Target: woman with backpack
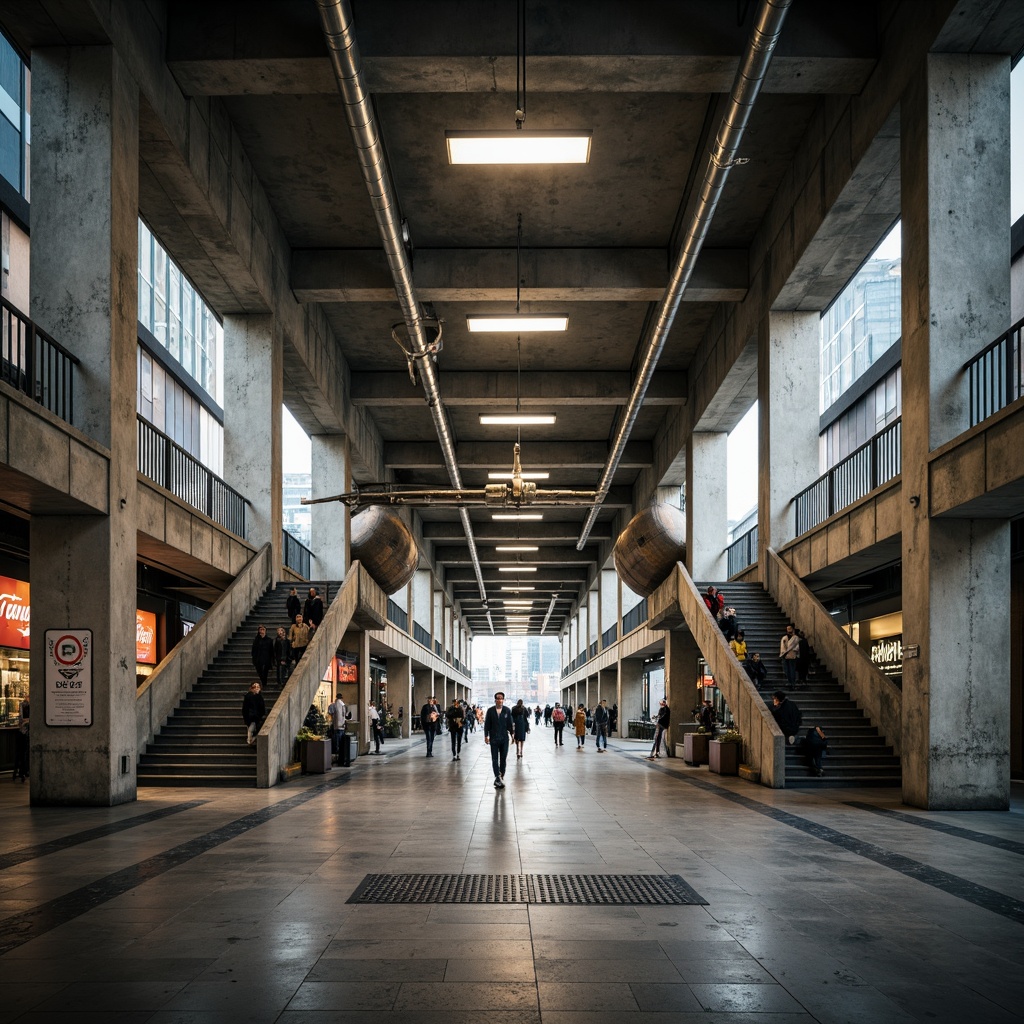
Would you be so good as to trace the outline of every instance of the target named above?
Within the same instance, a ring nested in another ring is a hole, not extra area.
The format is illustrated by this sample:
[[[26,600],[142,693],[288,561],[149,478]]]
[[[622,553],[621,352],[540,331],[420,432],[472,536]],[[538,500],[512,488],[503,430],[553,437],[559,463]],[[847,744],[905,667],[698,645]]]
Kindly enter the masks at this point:
[[[566,721],[566,712],[560,703],[556,703],[551,716],[552,723],[554,730],[554,739],[556,747],[563,745],[563,732]]]

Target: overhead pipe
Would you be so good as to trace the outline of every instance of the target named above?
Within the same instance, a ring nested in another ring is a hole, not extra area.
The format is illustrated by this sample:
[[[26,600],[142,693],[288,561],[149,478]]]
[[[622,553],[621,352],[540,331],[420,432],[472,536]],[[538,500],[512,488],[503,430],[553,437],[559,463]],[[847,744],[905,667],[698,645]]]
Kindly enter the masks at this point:
[[[577,544],[577,550],[583,550],[620,462],[695,265],[730,170],[736,160],[736,155],[754,103],[762,85],[791,0],[762,0],[751,36],[742,56],[715,142],[709,154],[703,183],[664,295],[645,335],[637,375],[597,489],[597,500],[587,517]]]
[[[347,119],[402,312],[446,466],[453,487],[461,491],[463,485],[457,462],[452,431],[440,392],[435,365],[430,355],[421,307],[414,289],[411,267],[403,240],[397,198],[388,167],[380,134],[362,71],[361,58],[356,40],[350,3],[346,0],[316,0],[333,69],[344,104]],[[487,608],[487,595],[468,510],[459,510],[482,600]],[[487,618],[493,634],[493,624],[488,610]]]

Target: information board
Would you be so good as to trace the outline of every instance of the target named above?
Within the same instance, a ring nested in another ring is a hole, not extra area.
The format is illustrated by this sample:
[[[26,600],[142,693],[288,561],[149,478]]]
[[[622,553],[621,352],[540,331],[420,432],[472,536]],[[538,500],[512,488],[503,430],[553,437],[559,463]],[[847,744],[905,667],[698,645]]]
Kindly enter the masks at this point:
[[[47,629],[44,634],[45,654],[44,659],[45,725],[55,727],[91,727],[93,707],[92,676],[92,631],[88,629]]]

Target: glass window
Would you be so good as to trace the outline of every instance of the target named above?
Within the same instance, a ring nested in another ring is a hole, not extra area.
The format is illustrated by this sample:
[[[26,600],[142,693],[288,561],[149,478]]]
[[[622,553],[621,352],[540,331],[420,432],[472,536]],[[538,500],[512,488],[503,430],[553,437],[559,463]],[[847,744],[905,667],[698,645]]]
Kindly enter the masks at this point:
[[[153,333],[162,346],[169,348],[167,326],[167,254],[158,243],[154,243],[153,276],[154,295],[153,304]],[[177,360],[180,356],[180,352],[170,348],[171,353]]]

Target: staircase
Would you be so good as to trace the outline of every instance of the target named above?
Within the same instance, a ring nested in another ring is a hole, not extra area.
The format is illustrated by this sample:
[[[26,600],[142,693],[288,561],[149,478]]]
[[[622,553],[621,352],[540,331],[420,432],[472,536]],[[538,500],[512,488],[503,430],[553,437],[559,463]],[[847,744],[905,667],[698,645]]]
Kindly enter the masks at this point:
[[[817,661],[812,647],[808,681],[791,689],[787,684],[783,665],[778,656],[779,642],[789,620],[767,592],[757,583],[726,582],[713,584],[724,593],[726,604],[735,608],[738,628],[744,632],[748,658],[757,651],[769,672],[761,693],[770,708],[772,692],[782,688],[803,713],[802,733],[817,725],[825,732],[830,746],[823,759],[824,777],[813,777],[802,754],[789,745],[786,750],[785,784],[787,788],[897,786],[901,784],[900,761],[843,688],[842,684]],[[702,595],[710,583],[695,584]]]
[[[281,583],[263,595],[243,622],[195,684],[139,759],[137,774],[138,786],[254,787],[256,783],[256,746],[246,744],[246,730],[241,713],[242,699],[250,684],[258,678],[251,662],[251,646],[260,624],[266,624],[269,637],[275,638],[278,625],[288,628],[286,602],[292,583]],[[309,586],[316,586],[326,606],[339,590],[340,583],[312,583],[299,587],[299,597],[304,601]],[[262,690],[268,715],[278,694],[275,669],[270,670],[267,687]]]

